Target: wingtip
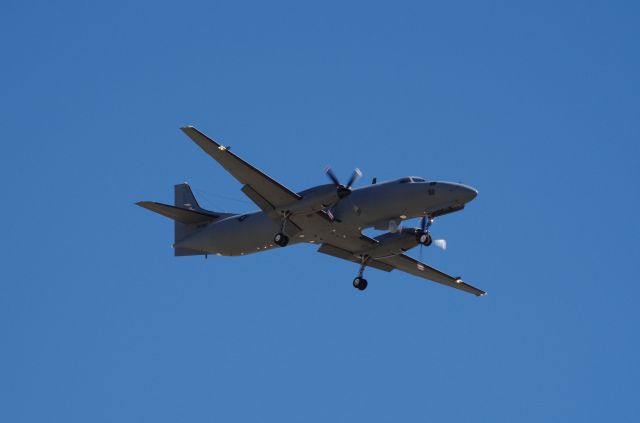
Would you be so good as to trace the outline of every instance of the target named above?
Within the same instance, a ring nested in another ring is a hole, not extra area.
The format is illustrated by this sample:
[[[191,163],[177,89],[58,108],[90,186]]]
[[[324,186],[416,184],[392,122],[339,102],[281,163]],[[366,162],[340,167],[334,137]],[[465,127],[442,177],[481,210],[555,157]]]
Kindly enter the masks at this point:
[[[152,201],[139,201],[133,204],[146,209],[151,209],[152,206],[158,203],[156,203]]]

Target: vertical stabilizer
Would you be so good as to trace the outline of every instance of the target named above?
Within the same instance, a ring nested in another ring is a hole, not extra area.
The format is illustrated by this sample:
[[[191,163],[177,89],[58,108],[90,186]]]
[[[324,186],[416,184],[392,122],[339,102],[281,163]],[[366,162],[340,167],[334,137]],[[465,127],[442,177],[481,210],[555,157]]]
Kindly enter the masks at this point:
[[[139,206],[174,220],[174,245],[200,230],[217,221],[235,215],[228,213],[222,213],[206,210],[200,207],[188,184],[184,183],[174,186],[174,206],[150,201],[142,201],[135,203]],[[174,248],[174,254],[177,256],[192,255],[205,255],[204,251],[195,251],[182,248]]]
[[[174,186],[174,203],[176,207],[185,208],[190,210],[199,211],[204,211],[199,205],[190,187],[187,183],[183,183]]]
[[[190,187],[187,183],[174,185],[174,205],[179,208],[200,212],[204,211],[199,205]],[[189,223],[185,223],[175,220],[174,223],[174,244],[184,239],[190,235],[207,226],[211,222],[208,220],[204,220],[199,222]],[[176,256],[193,255],[201,255],[205,253],[197,251],[193,251],[181,248],[174,248],[174,253]]]
[[[174,244],[199,231],[218,219],[230,216],[230,214],[224,213],[217,213],[211,212],[200,207],[190,187],[187,183],[174,185],[174,205],[178,208],[188,210],[205,215],[209,215],[209,218],[193,222],[189,222],[174,220]],[[183,248],[174,247],[174,256],[204,255],[204,252],[191,250]]]

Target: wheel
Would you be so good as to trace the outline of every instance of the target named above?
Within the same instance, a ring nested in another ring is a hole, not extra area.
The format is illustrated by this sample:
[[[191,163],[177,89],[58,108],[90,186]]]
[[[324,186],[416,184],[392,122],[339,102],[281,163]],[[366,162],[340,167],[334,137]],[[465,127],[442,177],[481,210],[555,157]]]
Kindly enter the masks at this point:
[[[427,232],[425,232],[418,235],[418,242],[423,245],[426,246],[427,246],[431,245],[432,241],[431,235]]]
[[[359,288],[359,287],[361,284],[361,282],[362,278],[358,277],[357,277],[353,280],[353,284],[354,288],[360,289]]]
[[[353,281],[353,286],[357,289],[361,290],[362,291],[366,288],[368,284],[366,279],[360,277],[356,277]]]
[[[286,246],[288,244],[289,240],[289,239],[285,234],[281,233],[277,233],[274,238],[274,242],[278,245],[282,247]]]
[[[359,290],[363,291],[367,288],[368,284],[368,283],[366,279],[362,279],[361,282],[361,286],[357,289],[361,289]]]

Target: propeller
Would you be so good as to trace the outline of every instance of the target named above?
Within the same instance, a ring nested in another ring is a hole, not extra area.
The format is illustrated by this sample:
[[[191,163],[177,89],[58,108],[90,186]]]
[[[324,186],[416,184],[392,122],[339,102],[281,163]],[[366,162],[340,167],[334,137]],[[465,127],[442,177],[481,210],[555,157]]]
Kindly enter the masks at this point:
[[[355,168],[353,172],[346,185],[341,184],[339,180],[335,174],[332,170],[330,166],[325,167],[325,173],[328,177],[334,184],[336,187],[337,196],[339,201],[347,197],[351,194],[351,188],[354,183],[363,175],[359,168]],[[354,202],[350,200],[353,209],[355,213],[359,215],[361,214],[361,210]]]
[[[363,175],[359,168],[355,168],[351,176],[346,185],[342,185],[339,180],[335,174],[332,170],[328,165],[325,170],[325,173],[328,177],[334,184],[336,188],[339,199],[342,199],[346,197],[351,194],[351,188],[354,183]]]
[[[433,240],[433,244],[439,248],[446,251],[447,243],[445,239],[435,239],[437,240]]]

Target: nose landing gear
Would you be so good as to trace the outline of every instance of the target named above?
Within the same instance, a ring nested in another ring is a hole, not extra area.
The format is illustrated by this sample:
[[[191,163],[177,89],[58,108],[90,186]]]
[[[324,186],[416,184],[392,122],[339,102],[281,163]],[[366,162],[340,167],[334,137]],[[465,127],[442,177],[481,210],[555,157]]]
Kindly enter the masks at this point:
[[[416,239],[418,243],[424,246],[430,246],[433,240],[429,232],[429,228],[433,223],[433,218],[431,217],[424,216],[421,221],[421,227],[416,232]]]
[[[428,246],[432,244],[432,238],[430,234],[428,233],[418,233],[417,240],[421,245]]]

